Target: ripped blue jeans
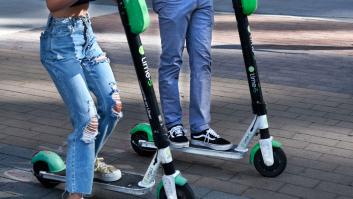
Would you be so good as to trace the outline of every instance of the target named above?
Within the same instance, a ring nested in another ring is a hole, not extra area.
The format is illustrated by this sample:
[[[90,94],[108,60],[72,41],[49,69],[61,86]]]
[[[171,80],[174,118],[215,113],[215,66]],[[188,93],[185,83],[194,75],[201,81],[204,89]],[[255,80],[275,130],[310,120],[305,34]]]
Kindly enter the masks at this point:
[[[121,110],[121,102],[116,82],[107,57],[98,45],[88,16],[82,17],[56,18],[49,16],[47,25],[45,31],[41,34],[40,45],[41,62],[47,70],[69,111],[70,117],[74,130],[68,137],[68,145],[66,161],[66,191],[73,193],[90,194],[92,190],[94,171],[94,161],[98,153],[115,127],[117,122],[122,115]],[[90,93],[91,92],[97,97],[97,109]]]

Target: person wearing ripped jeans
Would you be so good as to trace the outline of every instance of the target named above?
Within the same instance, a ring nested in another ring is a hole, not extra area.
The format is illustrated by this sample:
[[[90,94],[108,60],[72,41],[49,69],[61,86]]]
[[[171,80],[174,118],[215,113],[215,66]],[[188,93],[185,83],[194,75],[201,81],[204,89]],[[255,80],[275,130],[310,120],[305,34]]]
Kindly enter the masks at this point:
[[[182,111],[180,102],[179,89],[178,85],[180,69],[183,61],[182,58],[185,42],[189,56],[190,74],[190,93],[189,120],[191,132],[191,144],[208,148],[215,150],[229,150],[233,146],[230,142],[223,138],[210,127],[211,87],[211,48],[212,32],[214,20],[213,0],[152,0],[153,9],[158,15],[162,48],[162,52],[160,57],[159,76],[159,88],[162,110],[164,115],[170,141],[174,147],[189,147],[189,141],[185,134],[185,131],[182,122]]]
[[[116,82],[106,54],[102,51],[97,42],[91,26],[91,22],[88,15],[89,0],[46,0],[47,6],[50,12],[45,30],[42,32],[40,40],[40,49],[41,61],[43,65],[48,72],[69,111],[71,121],[74,129],[68,136],[68,144],[66,160],[66,185],[65,190],[69,193],[68,199],[82,198],[92,192],[93,179],[97,178],[103,181],[115,181],[121,179],[121,174],[120,170],[111,165],[104,163],[103,159],[97,156],[100,151],[115,127],[118,121],[122,116],[122,104]],[[97,108],[90,93],[91,92],[97,97]]]

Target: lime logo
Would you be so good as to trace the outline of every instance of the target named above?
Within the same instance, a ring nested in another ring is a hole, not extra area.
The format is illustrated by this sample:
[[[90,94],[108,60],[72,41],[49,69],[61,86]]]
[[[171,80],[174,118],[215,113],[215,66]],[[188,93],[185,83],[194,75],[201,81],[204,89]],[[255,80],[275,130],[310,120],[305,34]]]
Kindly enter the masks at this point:
[[[248,69],[250,73],[251,71],[251,73],[255,71],[255,68],[252,66],[251,65]]]
[[[144,49],[142,45],[139,47],[139,53],[142,55],[144,55]]]
[[[151,87],[153,85],[152,80],[148,80],[147,84],[149,84],[147,85]]]

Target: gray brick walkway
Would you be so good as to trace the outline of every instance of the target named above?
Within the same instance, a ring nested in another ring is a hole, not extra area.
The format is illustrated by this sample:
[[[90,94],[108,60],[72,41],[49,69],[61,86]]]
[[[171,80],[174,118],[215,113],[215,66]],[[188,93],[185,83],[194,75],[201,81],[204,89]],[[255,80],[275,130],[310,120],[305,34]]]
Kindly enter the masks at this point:
[[[248,162],[248,158],[238,161],[231,161],[174,153],[176,166],[189,180],[199,198],[216,198],[293,199],[297,198],[308,199],[338,199],[353,198],[353,100],[352,77],[353,49],[352,24],[346,23],[311,20],[299,18],[255,15],[250,18],[264,95],[269,109],[269,121],[272,135],[284,144],[284,149],[288,157],[288,167],[282,175],[276,178],[262,178]],[[30,182],[21,182],[3,174],[10,169],[29,170],[31,154],[40,147],[59,149],[71,128],[65,108],[55,88],[39,62],[39,38],[40,30],[30,30],[0,37],[0,151],[0,198],[60,198],[62,190],[58,189],[49,190],[42,187],[34,179]],[[236,143],[252,119],[248,90],[237,33],[235,31],[234,17],[230,14],[217,15],[214,34],[213,53],[212,126],[223,135]],[[138,157],[130,147],[128,130],[135,124],[146,120],[143,104],[130,57],[125,37],[119,19],[115,14],[93,19],[99,42],[112,60],[112,68],[118,80],[124,102],[125,116],[104,149],[102,153],[109,161],[123,169],[142,172],[146,168],[149,158]],[[159,49],[159,38],[155,15],[152,15],[153,22],[151,27],[142,37],[150,64],[156,89],[158,87],[156,79]],[[182,70],[180,87],[185,113],[185,123],[187,127],[189,69],[185,66]],[[130,198],[127,196],[96,190],[96,198]],[[152,193],[144,198],[154,198]],[[184,63],[187,65],[187,55]]]

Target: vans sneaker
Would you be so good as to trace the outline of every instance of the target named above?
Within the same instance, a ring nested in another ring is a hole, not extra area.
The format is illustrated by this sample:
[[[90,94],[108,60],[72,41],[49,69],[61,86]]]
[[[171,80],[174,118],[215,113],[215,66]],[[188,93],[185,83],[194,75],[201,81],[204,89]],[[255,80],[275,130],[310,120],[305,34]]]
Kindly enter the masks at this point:
[[[111,182],[116,181],[120,179],[122,175],[120,170],[116,168],[112,165],[109,165],[105,163],[103,158],[97,158],[95,162],[95,167],[94,172],[95,170],[94,176],[95,178],[105,182]]]
[[[185,134],[185,131],[182,125],[177,125],[168,130],[168,136],[172,146],[176,148],[181,148],[190,146],[189,145],[189,141]]]
[[[198,133],[193,133],[191,136],[191,144],[193,145],[205,147],[215,150],[225,151],[231,149],[233,146],[230,142],[220,137],[213,129],[209,128],[210,129],[207,129]]]

